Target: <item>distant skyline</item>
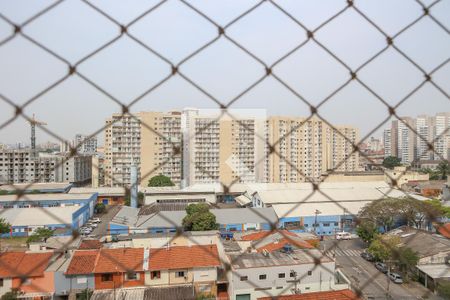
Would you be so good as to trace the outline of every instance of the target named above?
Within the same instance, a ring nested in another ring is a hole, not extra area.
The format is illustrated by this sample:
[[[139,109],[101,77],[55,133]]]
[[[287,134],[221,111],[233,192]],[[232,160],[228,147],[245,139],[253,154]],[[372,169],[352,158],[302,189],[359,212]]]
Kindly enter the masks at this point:
[[[118,35],[119,27],[81,1],[67,0],[23,28],[24,32],[71,63],[75,62]],[[171,72],[171,67],[125,35],[113,44],[81,64],[78,69],[81,73],[123,103],[129,103]],[[75,74],[27,106],[24,112],[48,123],[47,128],[69,141],[78,133],[88,135],[104,126],[106,118],[115,112],[120,112],[122,108]],[[131,34],[163,55],[174,64],[217,36],[217,28],[179,1],[168,1],[129,28]],[[222,36],[217,41],[181,66],[180,71],[220,101],[227,103],[265,74],[264,67]],[[0,94],[20,106],[38,93],[67,74],[66,65],[18,35],[0,47]],[[269,66],[281,57],[306,40],[306,32],[269,2],[265,2],[252,12],[226,29],[226,33]],[[275,66],[272,72],[313,105],[317,105],[350,78],[349,72],[326,52],[310,40],[306,45]],[[314,37],[354,70],[386,46],[386,38],[353,10],[349,9],[316,32]],[[358,77],[389,104],[394,105],[418,86],[425,79],[422,73],[412,64],[393,49],[389,49],[357,73]],[[363,137],[388,116],[387,107],[354,80],[319,108],[319,114],[333,124],[349,124],[359,128]],[[428,73],[450,57],[450,35],[429,18],[425,17],[394,40],[394,44]],[[131,107],[131,112],[180,110],[185,107],[218,108],[218,105],[177,74]],[[310,108],[270,75],[233,104],[231,108],[265,108],[269,115],[309,116]],[[378,0],[374,1],[355,1],[356,6],[388,34],[392,36],[423,13],[421,6],[414,1],[404,0]],[[449,111],[450,77],[450,62],[432,76],[446,95],[429,83],[425,83],[413,96],[398,108],[398,115],[415,117],[421,114],[433,115],[439,112]],[[275,2],[312,30],[346,6],[346,1],[309,1],[287,0]],[[193,1],[188,1],[223,27],[259,1]],[[90,1],[122,24],[126,24],[159,1],[115,1]],[[54,1],[16,1],[0,1],[0,14],[18,25]],[[0,144],[28,143],[30,136],[29,125],[22,117],[0,130]],[[450,25],[450,0],[444,0],[433,6],[429,12],[448,29]],[[0,123],[4,122],[14,115],[14,108],[0,98]],[[14,28],[0,18],[0,42],[12,34]],[[37,128],[37,143],[56,140]],[[390,125],[390,120],[371,136],[380,138],[382,130]],[[103,133],[97,136],[103,144]],[[423,1],[426,6],[433,1]]]

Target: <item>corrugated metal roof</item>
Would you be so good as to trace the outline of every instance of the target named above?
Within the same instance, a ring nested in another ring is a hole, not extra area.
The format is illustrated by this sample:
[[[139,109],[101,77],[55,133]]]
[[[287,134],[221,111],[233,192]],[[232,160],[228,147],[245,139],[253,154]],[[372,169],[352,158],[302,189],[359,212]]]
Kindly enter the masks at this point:
[[[121,187],[106,187],[94,188],[79,187],[75,188],[71,188],[69,192],[69,194],[80,194],[93,193],[97,193],[101,196],[111,195],[114,196],[124,196],[126,192],[125,188]]]
[[[371,203],[373,201],[339,201],[333,202],[328,201],[328,202],[319,203],[315,202],[311,203],[305,202],[301,203],[285,204],[272,204],[272,208],[273,208],[276,214],[280,219],[286,217],[304,217],[315,216],[316,210],[320,211],[320,216],[333,216],[338,215],[349,214],[356,215],[360,210],[363,207],[367,204]]]
[[[64,207],[56,207],[34,208],[22,208],[6,209],[0,210],[1,217],[6,219],[12,226],[42,226],[52,224],[72,224],[72,214],[76,211],[82,207],[79,206],[68,206]]]
[[[93,195],[93,193],[79,194],[73,194],[58,193],[54,194],[29,194],[21,195],[18,199],[17,195],[4,195],[0,196],[0,201],[39,201],[52,200],[56,201],[77,200],[86,200],[90,199]]]

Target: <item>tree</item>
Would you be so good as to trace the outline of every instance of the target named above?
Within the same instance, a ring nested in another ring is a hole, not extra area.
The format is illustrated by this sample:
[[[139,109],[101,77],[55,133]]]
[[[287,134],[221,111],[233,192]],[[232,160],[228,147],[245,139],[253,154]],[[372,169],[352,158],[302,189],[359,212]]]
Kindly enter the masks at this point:
[[[140,207],[144,205],[144,201],[145,197],[144,193],[140,192],[138,192],[137,198],[138,204],[137,202],[138,207]],[[130,193],[127,193],[126,197],[125,195],[124,203],[126,206],[130,206],[131,204],[131,197]]]
[[[169,186],[173,186],[175,185],[171,180],[169,177],[162,175],[158,175],[151,178],[148,183],[148,187],[160,187]]]
[[[427,211],[430,220],[434,220],[438,218],[439,217],[445,217],[450,218],[450,207],[442,205],[442,203],[437,199],[433,199],[431,200],[425,200],[424,203],[426,207]]]
[[[218,229],[218,224],[216,223],[216,219],[215,215],[210,212],[207,204],[203,203],[196,204],[191,204],[186,207],[187,215],[183,219],[182,223],[186,231],[199,231],[214,230]]]
[[[375,224],[371,222],[362,222],[357,226],[356,231],[357,235],[365,242],[370,244],[375,237],[379,233]]]
[[[401,242],[399,236],[388,236],[378,235],[371,243],[367,251],[372,254],[378,260],[384,261],[392,258],[394,254],[393,253],[398,250],[398,246]]]
[[[385,168],[392,169],[397,166],[401,166],[401,159],[393,156],[389,156],[384,159],[382,164]]]
[[[27,243],[40,241],[43,240],[44,240],[52,236],[53,234],[53,230],[49,230],[51,229],[40,227],[42,228],[37,228],[32,235],[28,237],[27,242]]]
[[[97,214],[101,214],[105,212],[106,211],[106,207],[105,204],[101,203],[97,203],[95,206],[95,211]]]
[[[4,190],[0,189],[0,195],[6,195],[10,193],[6,190]]]
[[[11,224],[7,222],[4,218],[0,218],[0,235],[7,233],[9,233],[11,228]]]
[[[15,289],[10,289],[12,290],[8,292],[3,295],[0,299],[3,300],[15,300],[19,299],[18,297],[23,294],[19,289],[13,288]]]
[[[439,283],[438,281],[437,289],[439,296],[443,297],[445,299],[450,299],[450,282],[448,281],[440,281]]]
[[[406,277],[408,273],[408,272],[414,268],[417,265],[419,258],[416,252],[414,252],[411,248],[407,247],[401,247],[396,249],[397,250],[392,252],[392,256],[391,258],[395,261],[399,268],[402,274],[403,273]]]
[[[443,180],[447,179],[447,174],[450,174],[450,165],[448,160],[442,160],[438,165],[436,169],[437,173],[440,175],[440,179]]]

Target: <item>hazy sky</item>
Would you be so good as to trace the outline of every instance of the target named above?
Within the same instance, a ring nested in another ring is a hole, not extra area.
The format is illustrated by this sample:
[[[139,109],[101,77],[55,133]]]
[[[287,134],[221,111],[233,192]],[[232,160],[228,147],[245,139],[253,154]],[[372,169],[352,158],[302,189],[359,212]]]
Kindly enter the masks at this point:
[[[73,64],[119,34],[119,27],[81,1],[67,0],[25,27],[22,31]],[[169,74],[171,70],[169,65],[124,35],[115,43],[79,65],[78,71],[123,103],[128,103]],[[104,119],[114,112],[120,112],[120,107],[75,74],[26,107],[25,113],[47,122],[48,129],[67,139],[72,139],[76,133],[89,134],[104,126]],[[179,1],[170,0],[131,26],[129,32],[175,64],[218,35],[217,28]],[[224,37],[181,66],[180,70],[209,93],[225,104],[265,74],[264,67]],[[0,93],[20,105],[68,73],[67,66],[19,35],[0,47]],[[227,34],[267,64],[272,64],[306,39],[305,31],[270,3],[266,2],[228,28]],[[349,78],[349,72],[311,40],[305,46],[275,66],[274,73],[315,106]],[[350,9],[314,34],[316,38],[354,70],[387,45],[385,37],[354,11]],[[358,73],[359,77],[390,104],[395,104],[417,86],[423,79],[421,72],[393,49],[388,50]],[[387,108],[357,82],[352,82],[318,110],[320,114],[334,124],[350,124],[359,127],[363,136],[387,117]],[[395,45],[417,62],[425,71],[430,71],[450,57],[450,35],[426,16],[394,40]],[[131,112],[146,110],[163,111],[187,107],[216,108],[216,104],[185,80],[177,75],[132,106]],[[269,115],[286,115],[309,116],[309,108],[272,77],[267,77],[256,87],[234,103],[233,108],[266,108]],[[362,0],[353,2],[387,34],[393,35],[422,14],[422,7],[413,0]],[[346,6],[346,1],[288,0],[276,2],[307,27],[313,29]],[[450,111],[450,101],[430,83],[426,85],[397,109],[401,115],[434,114],[441,111]],[[191,0],[192,4],[220,25],[225,25],[259,1]],[[122,24],[126,24],[159,1],[102,0],[90,1]],[[0,13],[13,22],[19,24],[54,1],[1,0]],[[0,143],[29,142],[29,126],[23,118],[19,118],[0,132]],[[443,0],[432,7],[431,12],[446,28],[450,29],[450,0]],[[450,62],[433,76],[434,81],[450,95]],[[0,122],[4,122],[15,112],[12,107],[0,99]],[[0,18],[0,41],[12,34],[13,28]],[[38,129],[38,143],[53,139]],[[427,5],[433,1],[423,1]]]

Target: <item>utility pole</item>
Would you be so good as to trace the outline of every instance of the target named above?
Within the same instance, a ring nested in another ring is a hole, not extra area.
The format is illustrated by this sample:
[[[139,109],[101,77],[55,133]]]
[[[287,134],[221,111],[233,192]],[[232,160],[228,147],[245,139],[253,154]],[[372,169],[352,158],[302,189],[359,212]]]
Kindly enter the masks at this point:
[[[316,209],[315,212],[315,216],[314,231],[316,235],[317,233],[317,220],[318,214],[322,214],[321,213],[320,211]]]
[[[390,278],[391,264],[395,262],[399,262],[397,260],[393,260],[389,259],[390,260],[386,260],[387,270],[387,284],[386,295],[386,299],[392,299],[390,293],[390,283],[391,279]]]

